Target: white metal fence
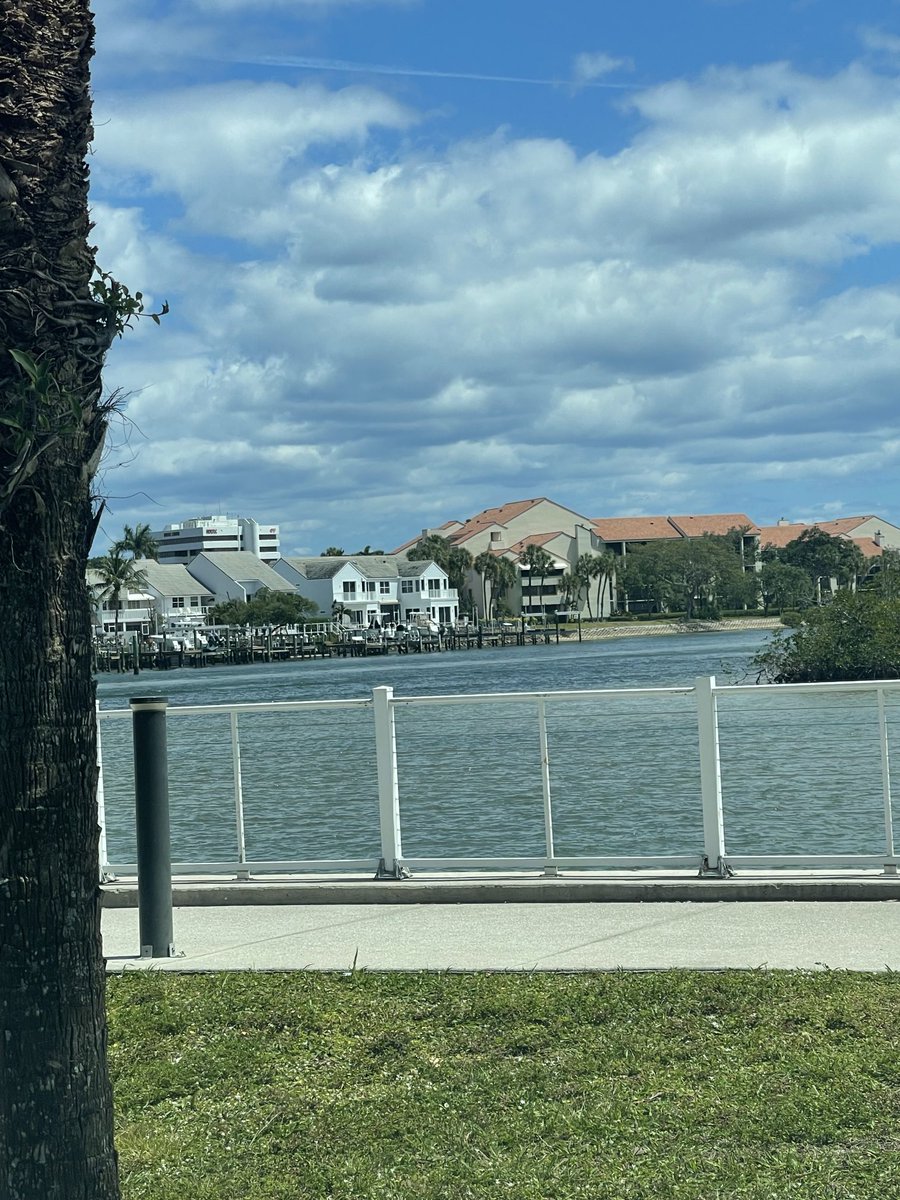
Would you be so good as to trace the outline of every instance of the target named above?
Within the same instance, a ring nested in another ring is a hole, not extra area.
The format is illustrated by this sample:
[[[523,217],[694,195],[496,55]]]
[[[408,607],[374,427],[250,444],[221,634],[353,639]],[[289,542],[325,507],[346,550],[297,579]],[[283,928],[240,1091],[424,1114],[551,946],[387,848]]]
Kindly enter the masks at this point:
[[[668,868],[726,876],[743,867],[879,869],[896,875],[889,729],[894,706],[900,714],[900,682],[722,686],[712,677],[700,677],[689,687],[395,697],[390,687],[375,687],[370,698],[168,708],[170,738],[186,722],[173,767],[183,781],[172,811],[195,847],[211,836],[234,847],[232,855],[182,857],[175,838],[173,871],[176,875],[368,871],[398,879],[418,870],[533,869],[552,875],[562,870]],[[108,851],[110,825],[126,850],[132,784],[126,756],[130,710],[101,710],[101,859],[104,878],[133,874],[137,866]],[[267,840],[298,848],[322,824],[334,827],[327,852],[254,856],[247,847]],[[762,852],[741,851],[750,818],[770,843]],[[833,843],[826,854],[804,843],[803,822]],[[201,791],[215,800],[201,832],[193,831]],[[779,824],[786,812],[797,827],[789,853]],[[427,851],[435,842],[465,847],[461,853]],[[404,853],[407,834],[419,848]],[[308,832],[294,832],[293,816]]]

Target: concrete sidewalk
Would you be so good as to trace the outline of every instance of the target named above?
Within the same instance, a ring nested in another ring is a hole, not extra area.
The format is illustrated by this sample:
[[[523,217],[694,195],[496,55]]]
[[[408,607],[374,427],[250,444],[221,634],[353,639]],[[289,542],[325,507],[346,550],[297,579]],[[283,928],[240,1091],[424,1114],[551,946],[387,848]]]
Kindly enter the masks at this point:
[[[105,908],[103,915],[104,948],[110,972],[139,968],[185,971],[254,970],[420,970],[551,970],[789,968],[871,971],[900,970],[900,904],[893,902],[779,901],[748,902],[564,903],[297,904],[176,907],[174,914],[176,958],[140,959],[137,908]]]

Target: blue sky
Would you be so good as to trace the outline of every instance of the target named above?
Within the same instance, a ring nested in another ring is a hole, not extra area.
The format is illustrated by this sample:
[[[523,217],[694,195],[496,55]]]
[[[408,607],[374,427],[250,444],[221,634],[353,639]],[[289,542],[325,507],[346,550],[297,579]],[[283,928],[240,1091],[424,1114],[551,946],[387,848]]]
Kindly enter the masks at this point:
[[[280,523],[285,553],[317,553],[327,545],[395,547],[422,528],[508,501],[544,494],[586,515],[744,511],[760,523],[874,512],[900,524],[898,393],[900,366],[900,2],[886,0],[479,0],[96,0],[95,139],[91,163],[95,235],[102,267],[172,311],[159,328],[147,321],[111,351],[105,381],[131,397],[109,440],[102,484],[110,499],[103,532],[114,539],[124,523],[162,524],[215,511]]]

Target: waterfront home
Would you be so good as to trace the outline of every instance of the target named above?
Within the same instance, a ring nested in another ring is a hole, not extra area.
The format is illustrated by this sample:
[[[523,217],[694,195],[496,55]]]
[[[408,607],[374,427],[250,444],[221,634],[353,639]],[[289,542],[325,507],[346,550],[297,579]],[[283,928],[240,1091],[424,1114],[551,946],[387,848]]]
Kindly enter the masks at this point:
[[[216,603],[232,600],[248,601],[260,590],[294,593],[298,590],[270,566],[248,551],[228,552],[202,552],[190,561],[189,573],[213,595]]]
[[[98,572],[92,569],[87,571],[87,583],[94,599],[93,626],[97,633],[115,632],[117,611],[119,634],[139,633],[145,635],[166,628],[187,628],[204,624],[208,610],[215,602],[215,596],[182,565],[162,564],[154,560],[137,560],[134,567],[142,573],[145,582],[139,587],[128,590],[116,600],[108,596],[101,598],[103,582]]]
[[[443,625],[454,625],[459,616],[459,599],[457,590],[449,585],[447,573],[434,562],[400,560],[388,555],[283,557],[274,564],[273,570],[299,593],[318,604],[322,613],[341,613],[350,626],[367,627],[414,623],[414,618],[422,616]]]

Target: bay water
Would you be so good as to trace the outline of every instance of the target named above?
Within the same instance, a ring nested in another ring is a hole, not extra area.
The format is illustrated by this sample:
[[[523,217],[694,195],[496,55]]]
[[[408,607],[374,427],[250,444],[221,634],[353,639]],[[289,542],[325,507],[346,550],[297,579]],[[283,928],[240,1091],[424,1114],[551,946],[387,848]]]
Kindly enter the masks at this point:
[[[166,695],[171,706],[369,698],[374,687],[389,684],[397,697],[691,686],[698,675],[716,675],[719,683],[747,681],[750,661],[769,634],[747,631],[618,639],[401,656],[322,660],[103,676],[97,681],[101,709],[123,709],[131,696]],[[880,751],[875,696],[766,694],[721,697],[719,713],[727,849],[732,854],[879,853],[884,846]],[[693,696],[663,695],[582,702],[550,699],[545,704],[557,855],[699,855],[703,846],[696,713]],[[396,719],[403,848],[407,857],[478,857],[543,855],[545,846],[537,706],[499,697],[487,703],[398,707]],[[248,859],[269,861],[380,857],[373,720],[368,708],[240,715],[240,739]],[[234,791],[228,717],[202,715],[168,720],[173,857],[178,862],[235,861]],[[102,723],[104,777],[110,862],[135,861],[130,720]],[[889,723],[897,713],[889,700]]]

